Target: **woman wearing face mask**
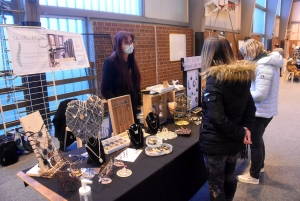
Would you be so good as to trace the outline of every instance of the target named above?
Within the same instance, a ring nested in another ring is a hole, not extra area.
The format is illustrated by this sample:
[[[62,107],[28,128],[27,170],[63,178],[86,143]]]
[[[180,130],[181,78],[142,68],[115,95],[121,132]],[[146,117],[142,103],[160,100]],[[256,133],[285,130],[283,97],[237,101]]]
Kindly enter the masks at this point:
[[[109,99],[125,95],[130,94],[132,105],[134,119],[135,123],[139,123],[136,114],[140,112],[141,98],[140,94],[141,76],[139,68],[135,58],[134,43],[134,36],[131,32],[119,31],[114,37],[114,50],[112,54],[105,60],[102,73],[101,93],[105,99]],[[109,138],[112,132],[112,127],[110,117],[109,119]]]
[[[264,172],[264,168],[265,148],[263,139],[263,135],[266,128],[274,116],[278,114],[278,95],[280,79],[279,75],[280,73],[280,69],[284,62],[281,56],[278,52],[273,52],[269,54],[267,52],[264,48],[263,44],[253,39],[248,39],[243,45],[241,49],[241,53],[243,54],[245,59],[255,62],[257,64],[255,80],[251,84],[251,94],[255,103],[256,108],[255,119],[255,125],[254,129],[252,133],[251,156],[251,163],[250,172],[243,175],[239,175],[237,178],[240,182],[255,184],[259,184],[259,180],[260,172]]]

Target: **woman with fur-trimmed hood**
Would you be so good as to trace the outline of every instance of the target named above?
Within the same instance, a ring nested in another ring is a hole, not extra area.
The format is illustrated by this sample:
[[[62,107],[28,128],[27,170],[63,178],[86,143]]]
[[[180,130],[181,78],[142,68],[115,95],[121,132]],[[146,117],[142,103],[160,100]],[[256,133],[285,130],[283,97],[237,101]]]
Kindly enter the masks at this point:
[[[202,99],[202,124],[200,130],[200,148],[204,154],[204,159],[208,172],[208,179],[210,191],[210,196],[211,200],[232,200],[236,191],[237,181],[234,175],[236,163],[239,153],[245,146],[245,144],[251,144],[251,133],[254,126],[255,114],[256,109],[250,91],[251,82],[255,76],[255,64],[244,61],[236,61],[230,45],[227,39],[221,36],[211,36],[206,39],[204,43],[201,56],[202,58],[202,81],[204,89]]]

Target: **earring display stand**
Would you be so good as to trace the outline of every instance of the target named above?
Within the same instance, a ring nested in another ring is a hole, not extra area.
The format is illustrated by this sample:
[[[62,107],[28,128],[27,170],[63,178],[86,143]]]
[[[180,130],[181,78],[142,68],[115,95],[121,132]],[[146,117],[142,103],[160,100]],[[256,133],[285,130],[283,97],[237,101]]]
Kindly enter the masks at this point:
[[[186,95],[190,97],[191,97],[191,108],[188,109],[191,109],[201,106],[201,100],[200,96],[201,88],[201,78],[199,74],[200,73],[201,65],[201,60],[202,62],[201,56],[193,56],[195,57],[191,57],[181,58],[181,66],[183,73],[183,82],[186,89]]]
[[[129,95],[124,95],[126,96],[115,97],[117,98],[108,99],[108,106],[112,125],[113,131],[113,136],[126,133],[127,136],[126,130],[133,124],[134,124],[133,112],[132,108],[131,99]]]
[[[51,169],[49,165],[48,161],[53,154],[56,150],[56,148],[52,141],[50,136],[47,130],[43,120],[38,110],[35,112],[30,114],[26,116],[19,119],[24,131],[25,131],[33,150],[38,161],[38,164],[28,171],[26,174],[30,176],[34,176],[39,177],[46,173]],[[51,151],[50,153],[50,149],[51,147]]]

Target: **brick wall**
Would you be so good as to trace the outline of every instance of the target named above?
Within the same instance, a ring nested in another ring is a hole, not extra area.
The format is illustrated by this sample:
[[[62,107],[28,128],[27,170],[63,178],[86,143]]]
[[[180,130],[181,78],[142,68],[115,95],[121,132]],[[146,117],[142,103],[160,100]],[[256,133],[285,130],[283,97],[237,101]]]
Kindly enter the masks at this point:
[[[100,90],[102,73],[102,69],[104,61],[112,52],[111,42],[109,38],[96,34],[110,34],[112,41],[115,34],[119,31],[131,31],[135,36],[135,51],[136,57],[142,76],[142,89],[156,84],[156,71],[155,48],[155,29],[154,25],[148,25],[140,24],[99,21],[93,21],[93,30],[95,35],[94,38],[96,61],[95,60],[97,77],[98,93],[100,95]],[[165,81],[171,82],[172,79],[178,79],[181,85],[183,82],[183,73],[181,70],[180,62],[169,62],[169,33],[186,34],[186,56],[193,56],[193,33],[192,29],[186,28],[167,26],[160,26],[156,26],[157,44],[158,83],[161,84]]]

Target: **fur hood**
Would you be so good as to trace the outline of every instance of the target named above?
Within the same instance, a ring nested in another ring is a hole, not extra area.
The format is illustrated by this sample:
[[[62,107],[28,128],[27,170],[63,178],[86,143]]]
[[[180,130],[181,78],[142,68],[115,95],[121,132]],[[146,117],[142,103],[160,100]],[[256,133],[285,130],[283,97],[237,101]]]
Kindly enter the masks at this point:
[[[254,80],[255,76],[256,64],[252,62],[244,60],[239,60],[235,63],[215,66],[210,67],[207,71],[201,74],[203,79],[205,80],[209,77],[212,76],[216,77],[216,81],[220,81],[221,82],[225,81],[232,82],[245,82]]]

